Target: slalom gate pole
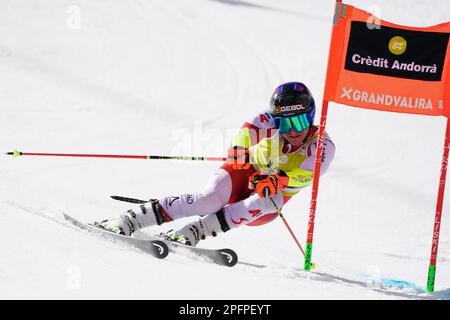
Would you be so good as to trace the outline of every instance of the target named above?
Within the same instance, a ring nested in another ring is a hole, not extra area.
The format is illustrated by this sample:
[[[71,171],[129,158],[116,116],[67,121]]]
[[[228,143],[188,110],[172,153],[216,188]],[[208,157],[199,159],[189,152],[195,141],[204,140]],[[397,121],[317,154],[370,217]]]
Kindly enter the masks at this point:
[[[437,259],[439,239],[444,196],[446,180],[446,176],[448,163],[450,143],[450,118],[447,118],[446,130],[444,148],[441,169],[440,181],[439,185],[435,216],[433,232],[431,254],[429,267],[428,272],[427,287],[427,291],[430,293],[434,292]]]
[[[284,224],[288,230],[298,247],[304,256],[305,256],[305,253],[300,243],[292,230],[284,217],[284,216],[281,211],[276,204],[272,198],[273,197],[269,197],[270,200],[277,212],[279,216],[282,220]],[[312,262],[311,269],[313,269],[315,268],[315,264],[313,263]]]
[[[321,116],[317,141],[317,148],[315,156],[315,164],[313,180],[308,227],[307,235],[306,252],[304,262],[304,270],[309,271],[312,266],[312,258],[313,238],[316,210],[320,176],[321,162],[323,154],[323,147],[326,123],[329,102],[325,96],[327,88],[327,84],[324,89]],[[336,0],[335,5],[335,11],[333,19],[333,24],[331,36],[327,67],[327,80],[331,67],[331,59],[330,59],[333,40],[335,36],[335,32],[339,19],[339,15],[342,5],[342,0]]]
[[[184,160],[207,161],[226,161],[226,157],[200,157],[178,156],[168,156],[146,155],[132,155],[110,154],[77,154],[55,153],[37,153],[23,152],[15,150],[14,151],[5,153],[8,155],[11,155],[15,157],[24,156],[42,156],[65,157],[71,157],[94,158],[118,158],[133,159],[156,160]]]
[[[315,221],[316,210],[320,176],[321,164],[323,149],[324,136],[326,123],[326,119],[328,110],[328,101],[323,100],[321,121],[319,127],[319,133],[317,143],[317,148],[315,158],[315,164],[313,180],[312,189],[309,218],[307,235],[306,252],[304,262],[304,270],[309,271],[312,267],[312,257],[313,237]]]

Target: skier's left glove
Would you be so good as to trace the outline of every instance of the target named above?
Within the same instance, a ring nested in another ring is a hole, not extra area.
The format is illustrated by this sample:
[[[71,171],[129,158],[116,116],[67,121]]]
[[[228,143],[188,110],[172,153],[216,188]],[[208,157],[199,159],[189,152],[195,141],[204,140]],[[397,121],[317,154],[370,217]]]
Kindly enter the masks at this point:
[[[286,174],[282,171],[278,172],[280,173],[270,174],[270,175],[259,172],[255,172],[254,174],[249,177],[249,188],[255,191],[260,197],[265,198],[269,198],[275,195],[277,191],[286,187],[288,183],[288,178]]]

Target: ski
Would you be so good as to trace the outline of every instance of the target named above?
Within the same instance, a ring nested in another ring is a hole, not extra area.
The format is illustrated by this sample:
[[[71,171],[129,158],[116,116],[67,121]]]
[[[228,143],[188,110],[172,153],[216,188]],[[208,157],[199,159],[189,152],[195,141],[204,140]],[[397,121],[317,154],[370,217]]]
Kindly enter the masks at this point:
[[[170,251],[174,253],[184,254],[182,255],[190,256],[194,255],[198,257],[205,258],[215,263],[220,265],[232,267],[238,263],[238,256],[233,250],[225,248],[226,249],[207,249],[194,247],[182,244],[178,242],[172,241],[162,238],[161,238],[168,246]],[[111,198],[115,200],[127,202],[140,204],[145,203],[150,201],[148,200],[144,200],[122,196],[112,195]]]
[[[114,195],[110,196],[112,199],[125,202],[140,204],[146,203],[150,201],[151,200],[144,200],[127,197],[120,196]]]
[[[178,242],[162,239],[163,242],[166,243],[170,251],[174,253],[184,255],[190,257],[196,257],[203,258],[212,262],[219,265],[225,266],[232,267],[238,263],[238,257],[236,253],[232,250],[227,248],[219,249],[210,249],[194,247],[187,245],[182,244]]]
[[[128,244],[134,247],[159,259],[162,259],[168,256],[169,248],[167,244],[163,240],[157,239],[150,239],[146,240],[134,238],[135,237],[126,236],[107,231],[89,224],[84,223],[76,219],[65,213],[63,215],[65,220],[82,229],[100,236],[104,238]]]

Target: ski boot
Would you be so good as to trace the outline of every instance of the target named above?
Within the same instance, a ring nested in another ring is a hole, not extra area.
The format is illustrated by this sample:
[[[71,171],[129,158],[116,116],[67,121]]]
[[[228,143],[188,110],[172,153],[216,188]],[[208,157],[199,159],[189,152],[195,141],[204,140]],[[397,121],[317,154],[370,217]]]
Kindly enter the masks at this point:
[[[126,212],[119,217],[94,223],[95,226],[105,230],[127,236],[131,236],[134,232],[143,228],[155,225],[161,225],[161,224],[172,220],[160,205],[159,200],[152,199],[147,203],[139,206],[140,209],[137,213],[131,209]]]
[[[218,211],[218,212],[202,217],[196,221],[188,224],[179,230],[174,232],[175,231],[171,230],[161,235],[165,240],[174,241],[183,244],[195,247],[200,241],[205,239],[210,236],[215,237],[220,233],[228,231],[230,228],[227,223],[225,219],[223,210]]]
[[[131,234],[128,229],[124,229],[122,221],[120,218],[115,218],[117,219],[104,220],[100,222],[94,222],[93,226],[94,226],[109,232],[116,233],[121,235],[130,236]]]
[[[160,236],[162,239],[174,242],[176,242],[180,243],[184,245],[192,246],[192,245],[188,238],[183,234],[175,232],[173,229],[171,229],[165,233],[161,233]]]

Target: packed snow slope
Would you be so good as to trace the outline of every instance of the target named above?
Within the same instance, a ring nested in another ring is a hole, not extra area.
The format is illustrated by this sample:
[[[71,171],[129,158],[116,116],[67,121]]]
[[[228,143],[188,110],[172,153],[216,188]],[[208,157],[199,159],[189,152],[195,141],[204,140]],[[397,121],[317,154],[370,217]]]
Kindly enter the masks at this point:
[[[445,119],[439,118],[376,112],[331,104],[327,130],[337,146],[336,158],[321,182],[315,232],[313,259],[318,266],[315,272],[303,273],[303,257],[280,220],[258,228],[244,227],[200,244],[205,247],[230,247],[237,251],[242,262],[266,266],[258,268],[244,263],[229,269],[174,254],[162,262],[142,253],[101,240],[63,224],[61,213],[66,212],[87,222],[117,216],[131,205],[110,200],[109,195],[117,194],[147,199],[201,190],[220,163],[69,158],[0,157],[0,298],[61,299],[101,298],[134,299],[450,299],[450,234],[449,197],[445,197],[436,281],[436,294],[429,295],[412,286],[425,287],[431,243],[436,197],[439,179]],[[275,86],[286,81],[304,81],[314,93],[320,114],[334,1],[202,0],[103,1],[97,0],[2,0],[0,14],[0,151],[91,153],[224,156],[231,137],[245,120],[265,108]],[[372,0],[368,1],[347,1],[395,23],[417,26],[427,26],[450,20],[450,2],[442,0],[428,1]],[[286,218],[303,244],[305,240],[311,189],[306,189],[283,208]],[[181,226],[187,220],[145,230],[149,235]],[[372,280],[389,279],[407,281],[406,287],[385,285],[393,282]]]

